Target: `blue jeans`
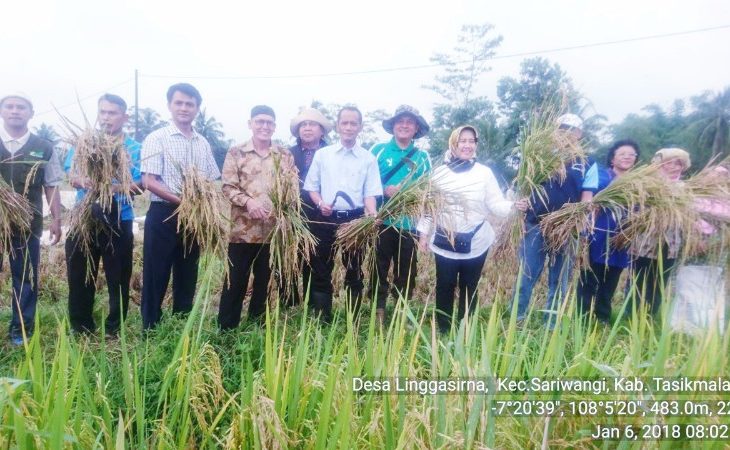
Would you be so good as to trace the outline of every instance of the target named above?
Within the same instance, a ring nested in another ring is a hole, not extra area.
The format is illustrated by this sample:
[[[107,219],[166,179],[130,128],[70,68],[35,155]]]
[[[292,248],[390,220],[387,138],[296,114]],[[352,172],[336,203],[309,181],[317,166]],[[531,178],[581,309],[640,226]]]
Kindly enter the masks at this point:
[[[521,271],[515,289],[519,288],[518,294],[517,315],[518,319],[522,319],[526,316],[532,294],[533,289],[540,277],[544,268],[545,260],[551,256],[545,248],[545,242],[538,225],[528,223],[519,251]],[[551,311],[558,311],[561,300],[568,292],[568,285],[572,268],[572,259],[563,252],[552,255],[548,262],[548,302],[547,309]],[[548,315],[547,320],[552,316]]]
[[[12,315],[9,332],[11,337],[22,337],[24,327],[27,337],[32,336],[38,296],[38,270],[40,254],[40,238],[31,234],[28,238],[18,235],[13,235],[11,241],[13,251],[9,253],[9,262],[12,279],[12,296],[11,303]],[[2,260],[0,258],[0,267]]]

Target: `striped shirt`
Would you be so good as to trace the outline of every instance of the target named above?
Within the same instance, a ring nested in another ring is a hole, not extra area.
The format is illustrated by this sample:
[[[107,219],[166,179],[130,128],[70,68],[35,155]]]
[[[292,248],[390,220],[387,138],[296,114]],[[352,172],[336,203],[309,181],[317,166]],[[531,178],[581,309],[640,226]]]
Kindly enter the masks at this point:
[[[188,138],[173,124],[150,133],[142,144],[140,171],[144,174],[157,175],[170,192],[180,196],[182,188],[182,174],[191,165],[196,167],[208,178],[214,180],[220,178],[220,172],[212,153],[212,150],[207,140],[197,132],[193,131],[192,137]],[[156,202],[164,201],[155,194],[151,194],[151,201]]]

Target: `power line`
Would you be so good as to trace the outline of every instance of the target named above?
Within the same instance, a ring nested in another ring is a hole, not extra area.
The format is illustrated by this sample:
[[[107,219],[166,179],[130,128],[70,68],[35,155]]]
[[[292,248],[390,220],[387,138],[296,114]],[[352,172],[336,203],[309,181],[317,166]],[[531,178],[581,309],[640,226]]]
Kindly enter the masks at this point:
[[[315,78],[347,76],[417,70],[438,67],[444,64],[438,63],[426,64],[356,71],[285,75],[215,76],[185,76],[150,74],[140,74],[140,77],[149,78],[203,79],[214,80],[247,80],[280,79]],[[675,32],[629,38],[548,49],[507,54],[480,59],[479,61],[508,59],[518,57],[530,56],[606,46],[685,35],[721,30],[730,28],[730,24]],[[470,62],[473,60],[464,60],[454,62],[457,64]]]
[[[133,80],[130,78],[124,81],[114,85],[102,90],[89,94],[83,97],[78,98],[74,101],[60,106],[57,106],[51,109],[40,112],[35,114],[36,117],[42,115],[66,108],[71,106],[78,105],[83,101],[100,95],[108,92],[113,89],[117,88],[126,84]]]

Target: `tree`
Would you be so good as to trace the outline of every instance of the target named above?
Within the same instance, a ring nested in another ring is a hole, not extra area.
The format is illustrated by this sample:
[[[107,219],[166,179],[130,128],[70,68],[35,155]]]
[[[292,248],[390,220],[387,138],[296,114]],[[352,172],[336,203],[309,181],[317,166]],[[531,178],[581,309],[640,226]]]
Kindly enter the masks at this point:
[[[135,107],[132,107],[130,114],[130,119],[125,128],[125,132],[130,135],[133,135],[138,142],[142,142],[151,132],[168,125],[168,122],[162,120],[159,114],[151,108],[139,108],[139,125],[135,134]]]
[[[709,154],[702,155],[703,159],[720,158],[728,156],[729,151],[728,144],[730,136],[730,86],[718,93],[713,93],[709,91],[692,98],[691,102],[696,111],[690,117],[692,124],[698,131],[697,143],[700,148],[710,150]]]
[[[60,142],[61,138],[52,126],[45,123],[41,123],[40,126],[34,128],[33,132],[39,137],[44,139],[56,145]]]
[[[475,88],[481,75],[491,70],[488,60],[495,55],[495,50],[502,41],[502,36],[493,36],[493,26],[489,24],[463,26],[457,39],[458,43],[450,54],[436,53],[430,59],[443,67],[445,74],[437,76],[435,84],[422,86],[439,94],[446,102],[436,104],[433,109],[434,119],[431,127],[430,140],[430,153],[435,162],[440,161],[448,146],[448,139],[453,129],[466,124],[472,125],[478,130],[480,137],[480,147],[486,151],[479,152],[479,159],[493,166],[497,172],[503,172],[508,169],[501,148],[501,132],[497,124],[497,114],[491,101],[485,96],[475,95]]]
[[[207,117],[207,112],[204,107],[199,113],[195,119],[193,126],[196,132],[205,137],[211,146],[215,160],[220,168],[222,168],[226,153],[231,144],[225,137],[222,124],[216,120],[214,116]]]

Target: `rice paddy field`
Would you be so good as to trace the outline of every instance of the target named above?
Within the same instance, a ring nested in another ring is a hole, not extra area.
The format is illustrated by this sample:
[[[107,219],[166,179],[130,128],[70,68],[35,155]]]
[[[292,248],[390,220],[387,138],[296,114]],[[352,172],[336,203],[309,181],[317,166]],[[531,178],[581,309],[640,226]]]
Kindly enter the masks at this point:
[[[536,290],[536,305],[527,321],[519,324],[509,312],[512,284],[518,270],[514,260],[488,260],[480,286],[481,305],[475,317],[445,335],[438,335],[432,321],[435,272],[431,258],[420,255],[417,292],[408,302],[388,310],[388,327],[378,328],[367,304],[358,324],[346,315],[341,301],[336,304],[337,316],[332,325],[323,325],[305,313],[303,306],[279,311],[275,300],[264,324],[243,322],[238,331],[219,333],[215,319],[223,269],[220,261],[203,259],[194,310],[188,317],[166,317],[156,330],[143,335],[138,307],[132,302],[127,322],[119,338],[71,335],[66,322],[66,290],[62,248],[44,248],[37,332],[23,348],[11,348],[4,339],[0,349],[0,448],[158,448],[212,448],[313,449],[358,448],[396,449],[661,448],[729,448],[726,429],[730,421],[729,391],[661,391],[650,387],[596,393],[559,390],[494,392],[498,380],[603,380],[612,387],[615,380],[649,380],[653,377],[701,379],[728,378],[730,333],[713,331],[696,337],[672,332],[664,315],[654,320],[638,314],[608,327],[579,319],[572,296],[565,304],[555,329],[546,328],[539,310],[544,302],[544,286]],[[490,392],[477,391],[438,393],[437,385],[416,384],[410,392],[367,393],[359,380],[405,384],[405,380],[483,380]],[[1,322],[9,322],[7,269],[3,272]],[[96,318],[100,324],[106,313],[106,292],[102,288],[97,295]],[[138,298],[141,249],[137,246],[133,295]],[[599,424],[617,437],[593,437]],[[621,294],[613,306],[617,313],[623,306]]]

